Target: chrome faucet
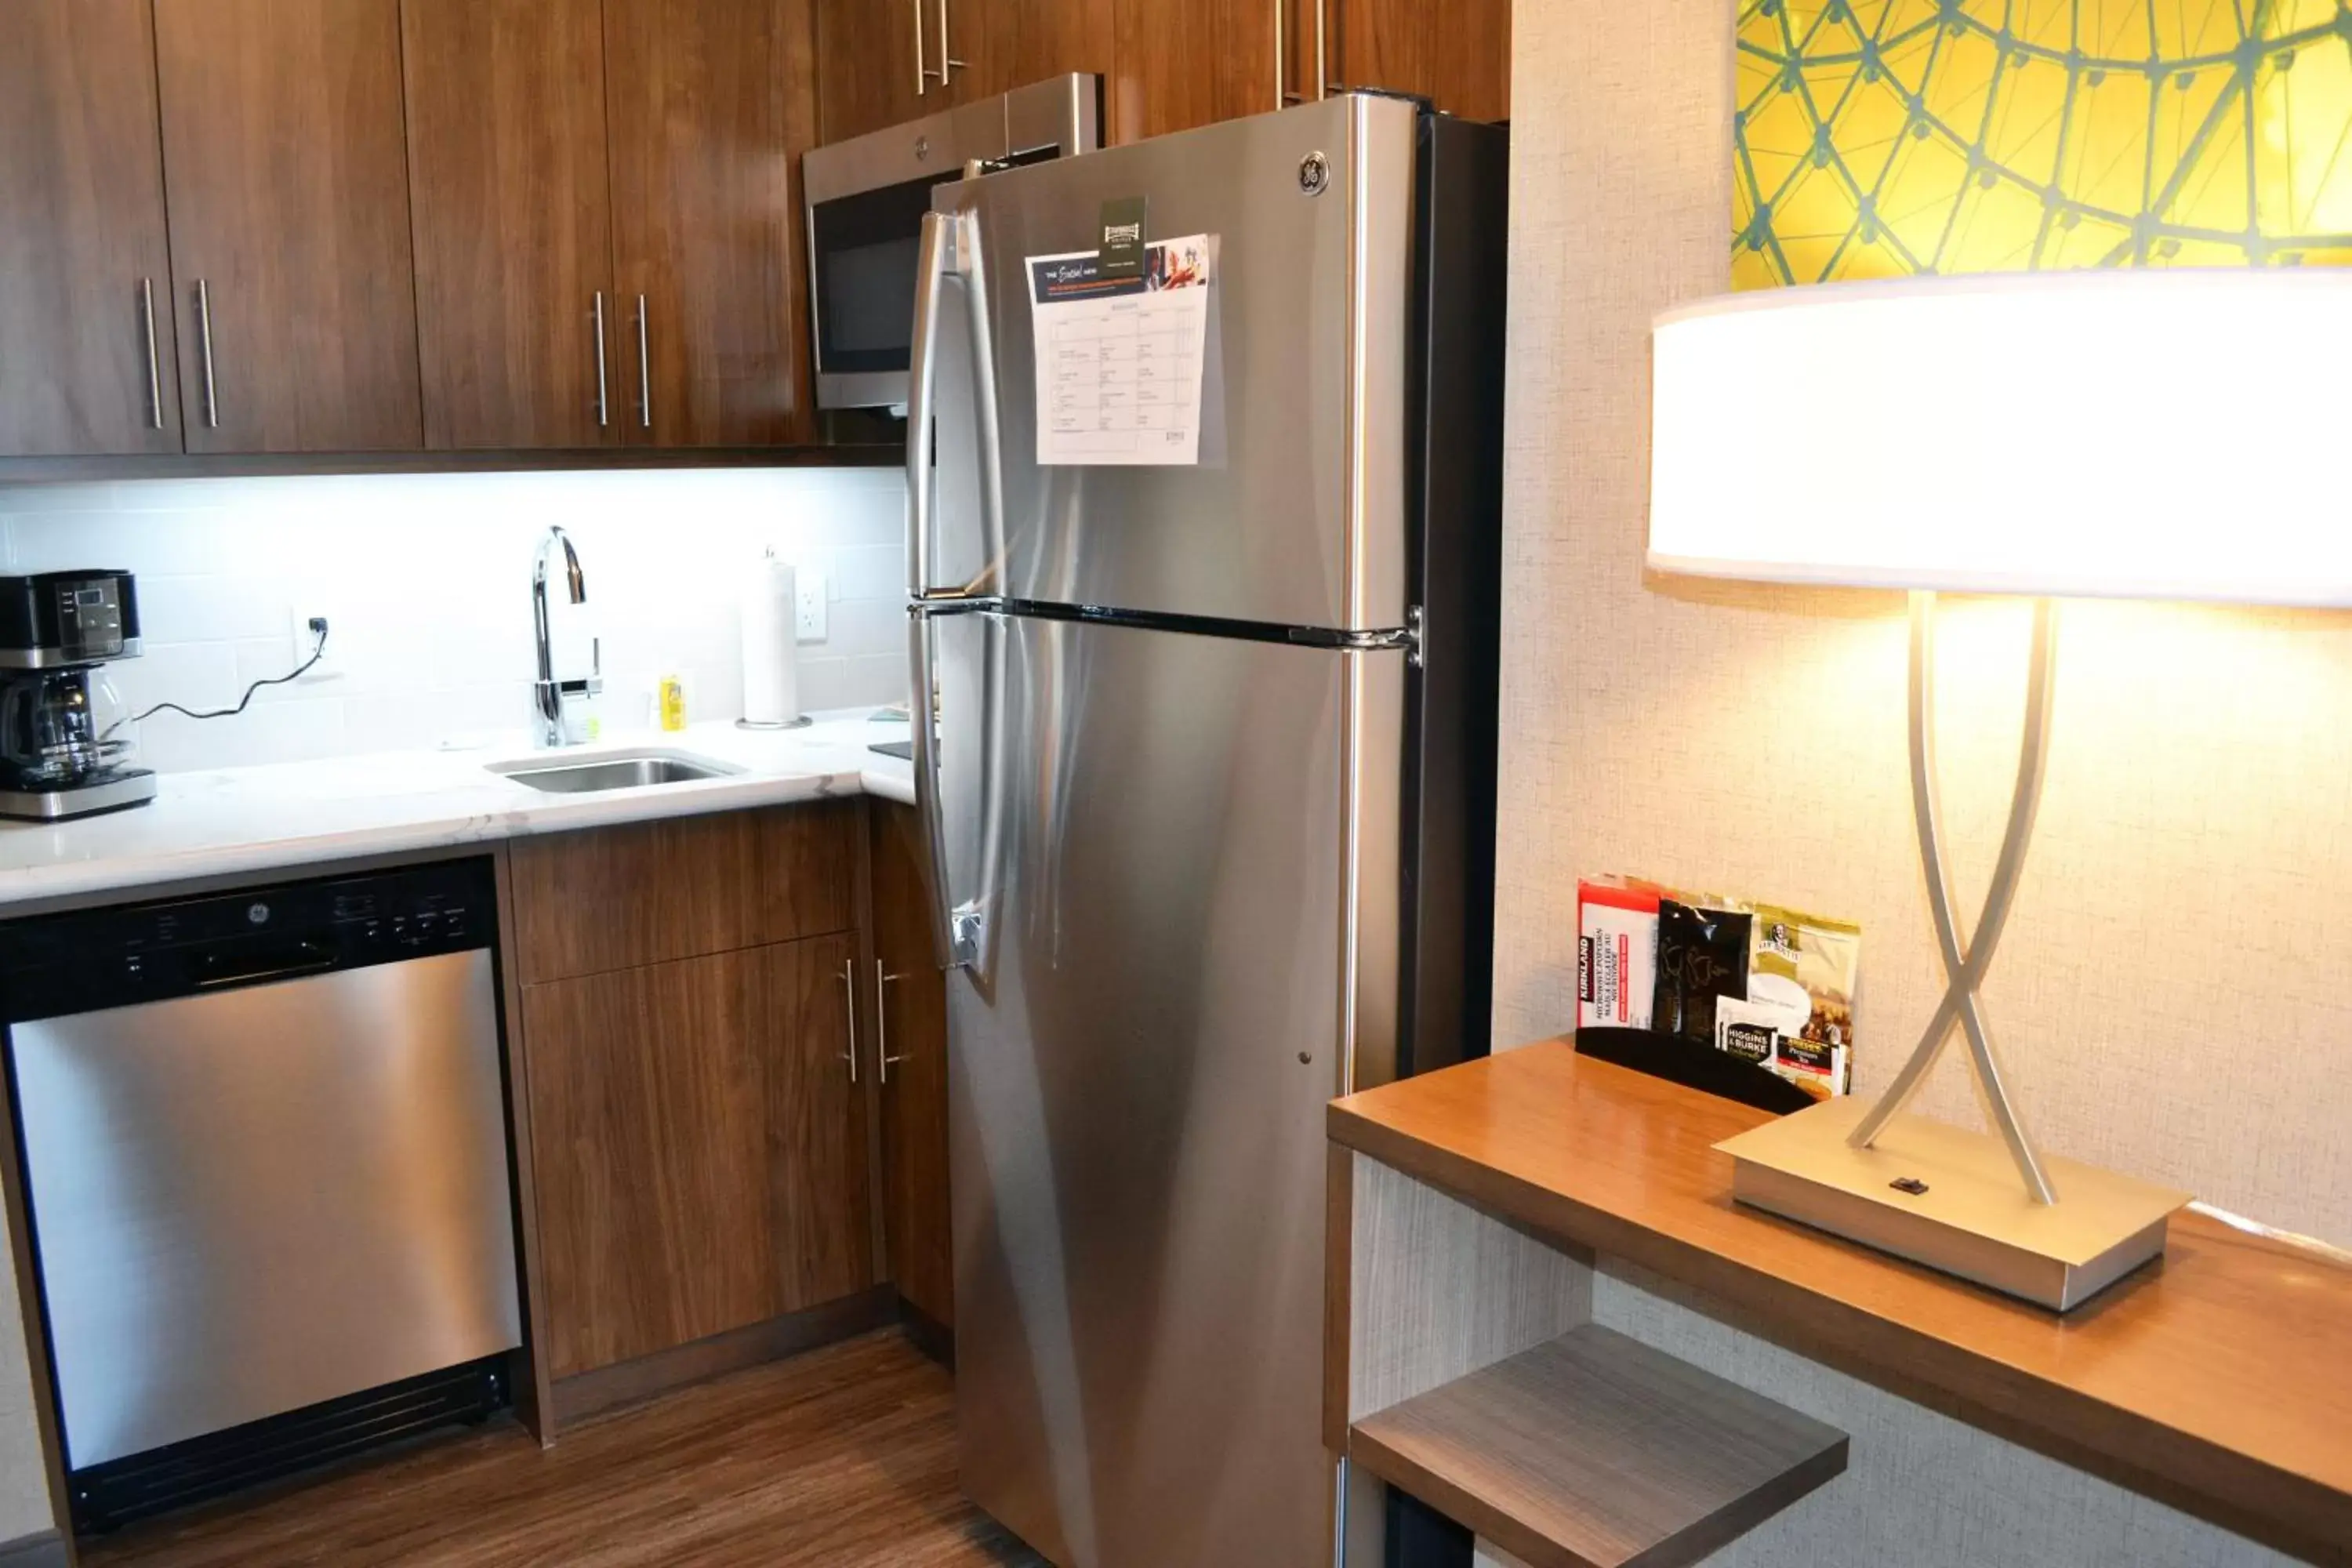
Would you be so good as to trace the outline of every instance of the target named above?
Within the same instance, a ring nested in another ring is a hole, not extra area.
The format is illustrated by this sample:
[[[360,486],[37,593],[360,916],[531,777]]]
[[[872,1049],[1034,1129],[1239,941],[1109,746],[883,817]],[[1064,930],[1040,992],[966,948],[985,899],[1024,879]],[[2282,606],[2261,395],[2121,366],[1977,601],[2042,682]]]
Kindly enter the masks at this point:
[[[574,742],[565,714],[565,699],[596,695],[602,690],[600,639],[591,638],[592,669],[586,679],[557,680],[554,676],[548,600],[549,569],[553,548],[562,545],[569,603],[576,605],[585,602],[584,579],[576,552],[563,528],[552,526],[539,548],[530,582],[538,670],[533,689],[537,719],[534,741],[542,747],[559,747]]]

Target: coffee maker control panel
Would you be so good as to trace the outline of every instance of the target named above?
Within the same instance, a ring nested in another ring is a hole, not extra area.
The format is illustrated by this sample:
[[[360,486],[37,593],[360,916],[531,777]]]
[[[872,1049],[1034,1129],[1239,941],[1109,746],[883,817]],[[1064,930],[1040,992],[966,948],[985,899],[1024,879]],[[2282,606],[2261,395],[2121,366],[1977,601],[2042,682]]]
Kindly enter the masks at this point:
[[[134,579],[128,572],[100,570],[47,574],[26,576],[0,576],[0,668],[40,668],[95,663],[136,655],[141,651]]]

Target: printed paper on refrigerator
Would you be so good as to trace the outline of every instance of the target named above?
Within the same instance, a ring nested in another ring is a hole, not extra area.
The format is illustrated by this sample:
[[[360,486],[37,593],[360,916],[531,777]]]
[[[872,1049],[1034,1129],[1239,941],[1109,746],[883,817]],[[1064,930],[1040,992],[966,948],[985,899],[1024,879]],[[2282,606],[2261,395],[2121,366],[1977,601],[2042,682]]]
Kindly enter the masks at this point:
[[[1213,245],[1208,235],[1150,242],[1141,279],[1111,281],[1099,276],[1097,251],[1026,258],[1033,302],[1038,465],[1198,465],[1203,359]]]

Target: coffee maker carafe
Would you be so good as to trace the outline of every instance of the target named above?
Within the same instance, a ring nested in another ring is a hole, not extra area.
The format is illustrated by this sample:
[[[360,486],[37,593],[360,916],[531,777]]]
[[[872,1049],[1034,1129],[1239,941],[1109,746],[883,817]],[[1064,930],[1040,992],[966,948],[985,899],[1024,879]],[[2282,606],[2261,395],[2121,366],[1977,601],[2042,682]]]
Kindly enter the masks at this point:
[[[125,571],[85,571],[0,577],[0,816],[51,821],[143,804],[156,794],[154,773],[131,765],[131,742],[118,732],[124,714],[101,665],[141,652],[134,579]]]

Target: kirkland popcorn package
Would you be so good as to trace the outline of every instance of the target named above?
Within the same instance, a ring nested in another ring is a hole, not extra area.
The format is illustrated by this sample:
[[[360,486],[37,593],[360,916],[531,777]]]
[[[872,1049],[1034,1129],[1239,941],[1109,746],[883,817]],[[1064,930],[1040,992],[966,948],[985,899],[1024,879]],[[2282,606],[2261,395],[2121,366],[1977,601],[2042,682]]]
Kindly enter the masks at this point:
[[[1579,881],[1578,1026],[1650,1028],[1656,970],[1659,911],[1664,890],[1653,884],[1614,876]]]

